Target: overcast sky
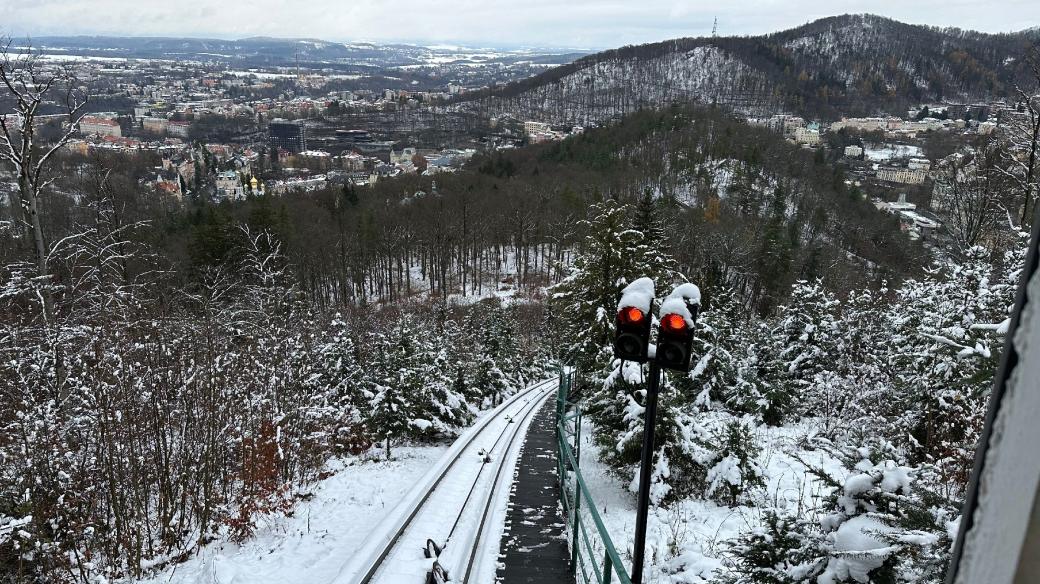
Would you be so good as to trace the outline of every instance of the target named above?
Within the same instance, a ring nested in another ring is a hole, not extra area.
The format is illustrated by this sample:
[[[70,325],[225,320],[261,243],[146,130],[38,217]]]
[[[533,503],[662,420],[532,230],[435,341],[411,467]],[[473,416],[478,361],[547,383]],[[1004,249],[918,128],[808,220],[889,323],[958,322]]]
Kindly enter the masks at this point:
[[[93,34],[127,36],[179,36],[237,38],[252,36],[303,37],[330,40],[414,41],[428,44],[447,43],[486,46],[520,46],[601,48],[681,37],[710,34],[714,17],[718,17],[719,35],[758,34],[788,28],[828,15],[870,12],[913,23],[949,26],[992,32],[1006,32],[1040,25],[1040,0],[875,0],[867,3],[842,0],[701,0],[697,1],[629,0],[357,0],[0,0],[0,33],[17,37],[65,34]]]

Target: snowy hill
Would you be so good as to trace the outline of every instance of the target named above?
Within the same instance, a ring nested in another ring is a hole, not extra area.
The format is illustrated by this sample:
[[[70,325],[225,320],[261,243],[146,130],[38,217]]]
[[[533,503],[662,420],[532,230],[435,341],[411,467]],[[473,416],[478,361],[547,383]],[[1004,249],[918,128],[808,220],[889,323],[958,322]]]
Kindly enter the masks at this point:
[[[879,109],[901,112],[908,104],[941,100],[973,100],[1006,93],[1009,82],[1019,74],[1021,56],[1038,34],[1034,31],[997,35],[905,24],[875,15],[846,15],[821,19],[791,30],[755,37],[685,38],[601,52],[475,97],[490,111],[511,111],[527,117],[564,122],[599,121],[643,108],[681,101],[724,104],[751,111],[790,110],[824,115],[875,113]]]

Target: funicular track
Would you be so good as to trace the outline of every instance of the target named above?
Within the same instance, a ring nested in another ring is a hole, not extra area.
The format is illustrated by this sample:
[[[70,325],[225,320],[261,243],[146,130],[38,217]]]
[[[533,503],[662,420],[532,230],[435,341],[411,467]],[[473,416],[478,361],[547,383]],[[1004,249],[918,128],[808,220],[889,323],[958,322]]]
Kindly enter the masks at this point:
[[[475,582],[473,573],[496,496],[510,476],[505,473],[511,459],[508,454],[523,436],[521,430],[555,388],[556,379],[551,379],[530,386],[507,400],[457,440],[440,464],[430,471],[410,500],[402,502],[402,510],[388,528],[376,535],[358,555],[359,559],[345,574],[349,579],[337,581],[365,584],[391,582],[395,584],[455,582]],[[459,501],[462,491],[466,497]]]

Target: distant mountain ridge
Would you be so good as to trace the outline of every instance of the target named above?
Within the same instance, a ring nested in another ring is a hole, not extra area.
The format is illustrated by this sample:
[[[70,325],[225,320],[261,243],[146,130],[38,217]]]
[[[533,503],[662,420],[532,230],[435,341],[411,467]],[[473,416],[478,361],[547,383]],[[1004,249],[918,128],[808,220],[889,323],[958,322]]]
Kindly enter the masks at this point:
[[[523,61],[553,63],[568,62],[587,53],[565,50],[523,51],[471,48],[449,49],[399,43],[382,44],[367,42],[332,42],[319,39],[297,38],[252,37],[233,40],[200,38],[85,36],[47,36],[32,39],[33,46],[58,54],[66,52],[98,57],[120,57],[142,59],[179,59],[190,58],[202,61],[219,60],[239,66],[289,66],[299,60],[302,64],[351,66],[381,68],[422,65],[435,62],[434,58],[455,57],[508,64]]]
[[[1040,41],[1040,31],[1031,29],[1009,34],[994,34],[907,24],[871,14],[831,16],[785,31],[760,36],[683,38],[615,49],[589,55],[530,78],[466,97],[480,101],[486,112],[517,112],[529,117],[569,123],[596,121],[680,100],[723,104],[751,111],[788,111],[826,115],[900,112],[909,104],[931,101],[980,99],[1007,94],[1011,81],[1023,72],[1022,57],[1030,46]]]

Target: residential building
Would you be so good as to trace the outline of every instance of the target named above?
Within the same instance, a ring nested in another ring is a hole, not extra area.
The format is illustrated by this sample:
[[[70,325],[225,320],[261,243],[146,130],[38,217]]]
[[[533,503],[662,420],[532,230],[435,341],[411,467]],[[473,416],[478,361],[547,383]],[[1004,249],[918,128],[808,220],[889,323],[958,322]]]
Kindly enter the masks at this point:
[[[921,170],[926,171],[930,170],[931,166],[931,161],[927,159],[923,158],[911,158],[908,163],[908,168],[912,170]]]
[[[800,144],[811,146],[815,147],[819,145],[821,140],[819,131],[810,129],[803,127],[798,127],[794,129],[793,136],[794,140]]]
[[[552,131],[551,124],[533,121],[524,121],[524,130],[526,135],[531,136],[538,134],[547,134]]]
[[[850,158],[861,158],[864,153],[863,147],[856,145],[845,146],[844,152],[844,156]]]
[[[401,164],[411,162],[413,158],[417,153],[416,149],[413,147],[407,147],[398,152],[391,150],[390,158],[390,162]]]
[[[352,152],[347,152],[334,159],[334,163],[344,170],[350,172],[365,170],[365,157]]]
[[[272,145],[294,153],[307,150],[306,126],[303,121],[299,120],[293,121],[282,119],[273,119],[268,126],[269,137]]]
[[[907,184],[921,184],[925,181],[927,174],[924,170],[896,167],[879,167],[876,175],[879,180]]]
[[[181,199],[183,196],[180,177],[174,172],[166,172],[158,173],[154,184],[158,191],[171,195],[177,199]]]
[[[329,152],[318,150],[308,150],[297,153],[295,157],[295,163],[311,170],[318,170],[323,171],[328,170],[331,166],[331,157]]]
[[[244,188],[238,173],[232,170],[219,172],[216,177],[216,186],[218,197],[237,200],[245,198],[245,193]]]
[[[104,117],[100,115],[90,115],[82,117],[79,123],[79,130],[82,135],[87,136],[104,136],[121,137],[121,128],[117,120],[112,117]]]
[[[142,129],[146,132],[161,135],[166,135],[169,122],[166,118],[156,117],[144,117],[142,120]]]
[[[167,126],[167,133],[168,135],[186,139],[189,137],[191,122],[179,121],[170,121]]]

